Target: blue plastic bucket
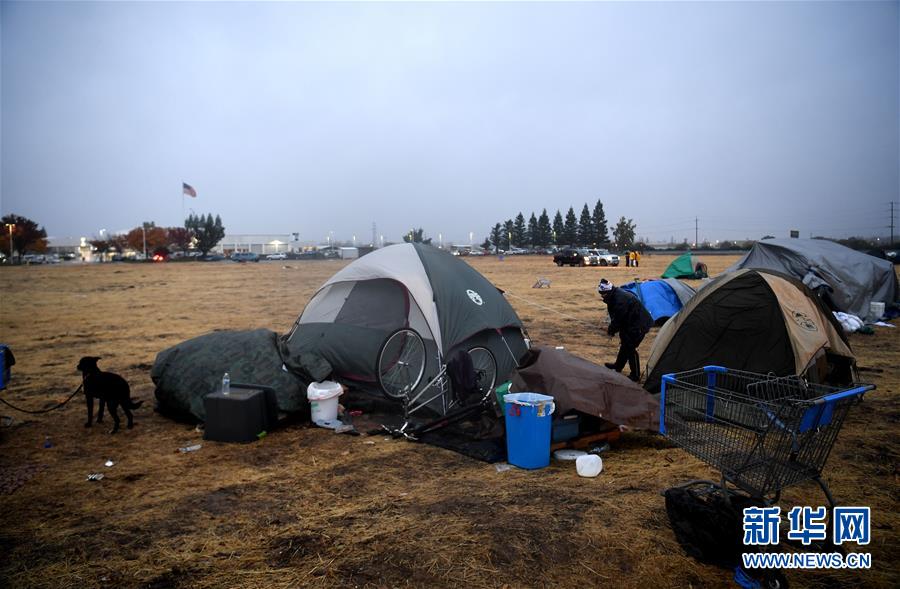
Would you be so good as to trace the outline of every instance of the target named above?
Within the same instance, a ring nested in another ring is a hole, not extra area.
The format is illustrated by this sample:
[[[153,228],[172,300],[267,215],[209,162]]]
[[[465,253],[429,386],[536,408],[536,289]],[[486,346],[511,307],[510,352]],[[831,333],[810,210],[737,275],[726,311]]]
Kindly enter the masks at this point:
[[[525,392],[526,393],[513,393],[504,395],[508,462],[515,466],[526,469],[539,469],[549,465],[552,416],[555,409],[554,397],[542,394]]]

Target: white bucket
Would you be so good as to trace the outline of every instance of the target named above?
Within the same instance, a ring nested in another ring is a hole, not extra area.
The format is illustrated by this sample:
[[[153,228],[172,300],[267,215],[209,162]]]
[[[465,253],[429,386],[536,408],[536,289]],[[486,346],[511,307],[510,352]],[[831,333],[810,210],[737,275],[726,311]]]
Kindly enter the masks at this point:
[[[314,423],[325,422],[330,422],[336,420],[338,409],[338,397],[342,394],[343,390],[339,383],[331,381],[323,381],[318,383],[314,382],[309,385],[307,389],[307,395],[311,408],[311,419]]]
[[[885,302],[876,302],[872,301],[874,302],[870,302],[870,311],[869,316],[874,320],[880,320],[884,316],[885,310]]]

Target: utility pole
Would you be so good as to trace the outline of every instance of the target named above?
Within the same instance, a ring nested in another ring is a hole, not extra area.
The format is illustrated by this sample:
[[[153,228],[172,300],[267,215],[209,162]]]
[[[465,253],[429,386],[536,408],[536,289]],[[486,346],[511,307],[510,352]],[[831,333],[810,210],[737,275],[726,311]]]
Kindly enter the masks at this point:
[[[695,217],[695,237],[694,248],[698,247],[698,217]]]
[[[894,204],[893,199],[890,203],[891,207],[890,222],[890,246],[892,246],[894,241]]]
[[[143,258],[145,262],[147,258],[146,230],[146,223],[142,224],[143,247]]]

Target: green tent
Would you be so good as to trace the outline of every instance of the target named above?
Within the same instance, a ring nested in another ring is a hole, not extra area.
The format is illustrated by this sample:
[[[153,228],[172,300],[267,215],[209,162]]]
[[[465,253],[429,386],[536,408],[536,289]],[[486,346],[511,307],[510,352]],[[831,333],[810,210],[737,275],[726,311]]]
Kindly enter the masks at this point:
[[[690,252],[686,252],[678,257],[670,264],[662,275],[662,278],[694,278],[694,269],[692,260],[692,256]]]

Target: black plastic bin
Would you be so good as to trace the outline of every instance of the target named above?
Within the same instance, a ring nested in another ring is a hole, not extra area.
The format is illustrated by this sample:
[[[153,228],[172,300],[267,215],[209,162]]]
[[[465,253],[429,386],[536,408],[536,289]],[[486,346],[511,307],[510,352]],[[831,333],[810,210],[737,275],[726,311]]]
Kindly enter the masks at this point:
[[[227,394],[220,392],[209,394],[204,399],[206,417],[204,439],[213,441],[246,443],[257,440],[260,433],[271,431],[277,423],[277,403],[274,390],[269,387],[254,385],[232,384],[231,391]]]

